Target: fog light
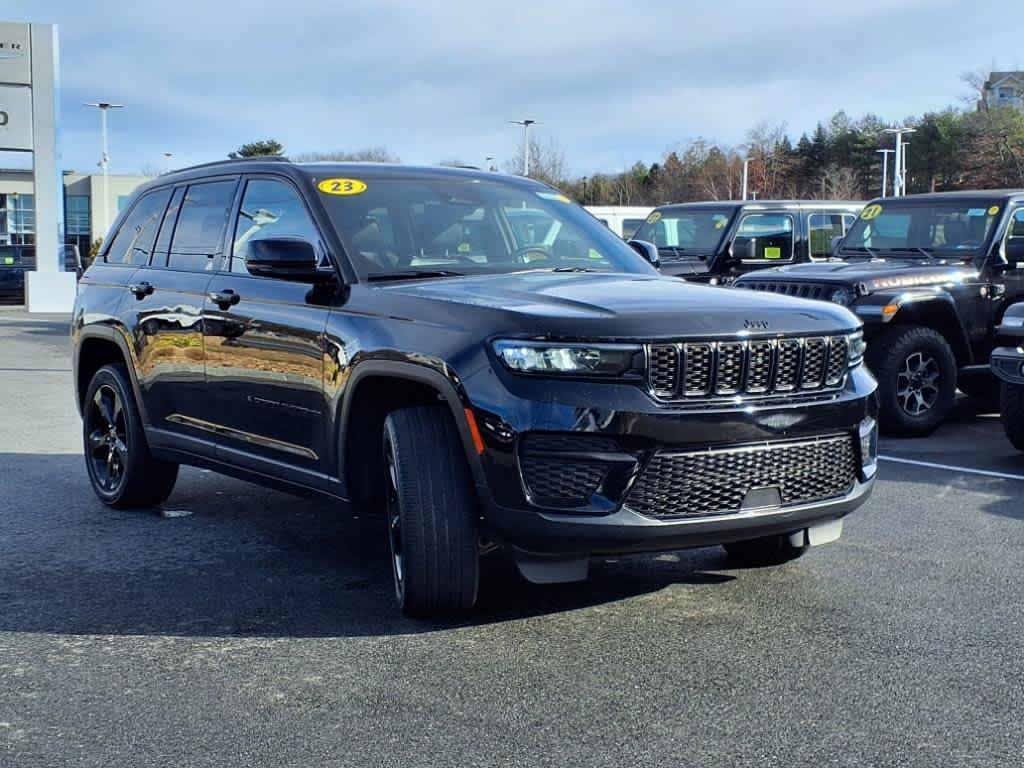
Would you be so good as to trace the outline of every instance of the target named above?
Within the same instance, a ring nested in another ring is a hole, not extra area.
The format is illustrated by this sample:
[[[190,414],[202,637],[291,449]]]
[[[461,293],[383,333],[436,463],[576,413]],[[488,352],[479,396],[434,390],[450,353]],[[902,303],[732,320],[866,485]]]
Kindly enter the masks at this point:
[[[870,479],[875,474],[877,467],[877,457],[878,435],[877,424],[875,420],[869,417],[862,422],[859,427],[860,457],[861,455],[862,471],[865,479]]]

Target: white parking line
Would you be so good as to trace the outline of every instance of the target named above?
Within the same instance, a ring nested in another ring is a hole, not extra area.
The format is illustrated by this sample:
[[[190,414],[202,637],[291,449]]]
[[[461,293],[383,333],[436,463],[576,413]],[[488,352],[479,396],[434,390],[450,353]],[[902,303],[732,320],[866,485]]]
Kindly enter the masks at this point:
[[[879,455],[880,460],[898,463],[914,465],[931,468],[999,478],[1024,481],[1024,475],[1019,475],[993,471],[962,467],[910,459]]]

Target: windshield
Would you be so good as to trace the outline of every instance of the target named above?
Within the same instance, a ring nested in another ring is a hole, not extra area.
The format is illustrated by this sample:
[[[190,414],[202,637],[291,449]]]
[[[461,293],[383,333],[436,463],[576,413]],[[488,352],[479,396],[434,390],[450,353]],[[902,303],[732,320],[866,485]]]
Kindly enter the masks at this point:
[[[594,271],[652,274],[654,270],[635,251],[566,197],[554,191],[472,178],[438,178],[430,179],[366,179],[357,193],[321,195],[340,237],[362,279],[372,279],[506,273],[533,270]],[[330,180],[320,181],[321,191]]]
[[[901,257],[924,258],[928,257],[966,259],[975,257],[985,247],[994,228],[1001,209],[1001,201],[973,199],[965,201],[915,202],[911,200],[893,201],[886,200],[868,205],[846,235],[839,252],[840,256],[897,254]]]
[[[654,243],[663,256],[713,255],[717,251],[732,216],[732,210],[703,208],[702,209],[667,209],[653,212],[635,233],[634,238]]]

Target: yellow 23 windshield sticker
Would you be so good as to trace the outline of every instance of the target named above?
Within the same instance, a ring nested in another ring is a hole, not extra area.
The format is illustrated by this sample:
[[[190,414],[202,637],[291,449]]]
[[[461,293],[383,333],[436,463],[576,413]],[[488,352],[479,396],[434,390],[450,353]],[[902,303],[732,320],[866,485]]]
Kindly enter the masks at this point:
[[[367,184],[361,180],[345,178],[329,178],[321,181],[317,184],[317,188],[325,194],[346,196],[351,195],[357,195],[363,193],[367,188]]]

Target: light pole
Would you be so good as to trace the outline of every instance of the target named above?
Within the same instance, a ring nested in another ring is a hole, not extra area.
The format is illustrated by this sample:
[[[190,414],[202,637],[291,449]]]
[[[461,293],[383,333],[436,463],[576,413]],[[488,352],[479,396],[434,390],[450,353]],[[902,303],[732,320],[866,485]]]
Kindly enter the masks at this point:
[[[529,132],[530,126],[538,122],[532,119],[525,119],[521,120],[510,120],[510,124],[523,125],[523,176],[529,176]]]
[[[170,171],[170,159],[174,154],[170,152],[163,152],[164,160],[164,172],[167,173]]]
[[[744,158],[742,172],[742,200],[747,200],[748,196],[748,176],[749,158]]]
[[[915,129],[902,126],[892,128],[884,129],[883,133],[895,135],[894,165],[893,178],[893,197],[902,197],[905,193],[905,151],[903,148],[903,135],[915,132]]]
[[[101,165],[103,177],[103,204],[102,208],[103,216],[101,231],[105,234],[110,224],[109,209],[109,156],[108,145],[107,114],[109,110],[123,108],[124,105],[102,102],[95,103],[85,103],[84,106],[93,107],[99,109],[101,118],[101,128],[102,148]]]
[[[881,197],[885,199],[887,190],[888,166],[888,155],[894,153],[895,150],[889,149],[880,149],[875,151],[883,156],[882,167]]]
[[[484,164],[485,170],[490,171],[494,171],[496,170],[493,164],[495,157],[493,156],[486,156]]]

